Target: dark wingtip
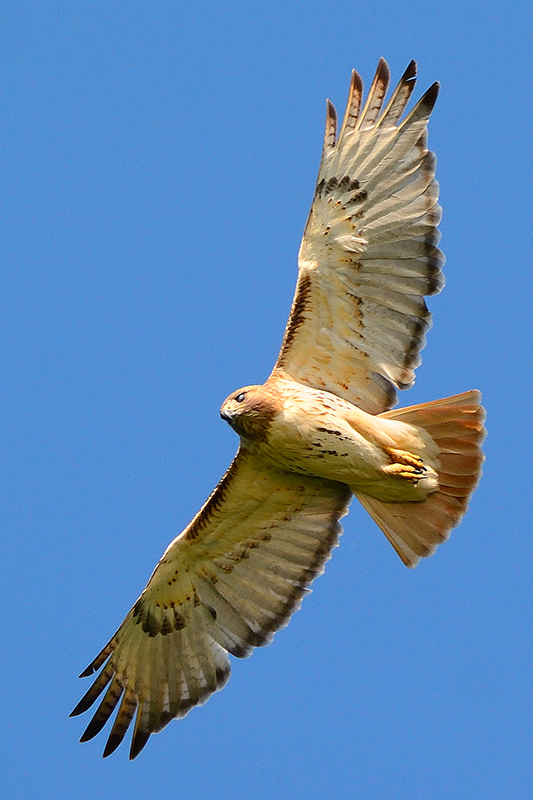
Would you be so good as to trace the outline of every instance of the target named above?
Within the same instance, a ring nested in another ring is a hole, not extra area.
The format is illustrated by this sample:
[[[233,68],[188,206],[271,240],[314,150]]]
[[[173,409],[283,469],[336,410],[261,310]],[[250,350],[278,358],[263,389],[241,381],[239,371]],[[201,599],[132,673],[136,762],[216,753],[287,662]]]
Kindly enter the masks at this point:
[[[437,80],[437,82],[433,83],[421,98],[420,103],[425,107],[430,110],[434,107],[440,90],[440,84]]]
[[[336,109],[333,103],[328,98],[326,101],[326,108],[327,116],[328,120],[333,120],[331,121],[337,122],[337,114]]]
[[[363,83],[362,79],[360,75],[356,69],[352,69],[351,82],[351,91],[357,88],[362,95],[363,89]]]
[[[88,741],[96,736],[104,727],[109,717],[109,714],[100,714],[97,712],[86,728],[79,741],[82,743]]]
[[[416,77],[417,73],[417,63],[413,58],[408,65],[402,77],[402,81],[406,81],[411,80]]]
[[[84,677],[88,677],[92,675],[97,671],[98,671],[114,650],[118,643],[118,639],[115,637],[108,642],[98,655],[79,676],[80,678]]]
[[[132,760],[136,758],[145,746],[150,736],[150,732],[146,731],[137,730],[133,738],[131,746],[129,755],[129,759]]]
[[[124,737],[124,733],[112,735],[110,735],[108,739],[102,755],[103,758],[106,758],[112,754],[118,747],[122,741]]]
[[[376,71],[376,75],[375,77],[385,81],[388,84],[390,81],[390,69],[387,61],[382,57],[380,57]]]
[[[326,103],[326,118],[323,151],[324,154],[334,148],[336,142],[337,126],[337,115],[335,107],[331,101],[327,98]]]
[[[93,687],[92,685],[88,692],[84,695],[70,714],[70,717],[78,716],[88,710],[93,704],[96,699],[106,686],[102,686],[102,689],[97,693],[93,691]]]

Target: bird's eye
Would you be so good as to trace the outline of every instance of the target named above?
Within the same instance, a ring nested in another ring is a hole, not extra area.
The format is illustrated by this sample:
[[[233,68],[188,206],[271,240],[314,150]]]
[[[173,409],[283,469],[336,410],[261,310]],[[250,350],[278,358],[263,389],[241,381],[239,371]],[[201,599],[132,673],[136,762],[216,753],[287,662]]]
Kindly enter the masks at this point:
[[[234,398],[236,402],[241,403],[244,401],[246,394],[245,392],[241,392]]]

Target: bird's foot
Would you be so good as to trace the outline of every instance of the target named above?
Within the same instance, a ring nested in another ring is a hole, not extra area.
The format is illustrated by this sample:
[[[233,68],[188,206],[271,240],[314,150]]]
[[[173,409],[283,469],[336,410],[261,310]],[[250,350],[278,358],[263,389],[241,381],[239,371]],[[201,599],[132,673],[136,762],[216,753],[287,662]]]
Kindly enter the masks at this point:
[[[427,469],[424,465],[423,461],[420,457],[409,452],[392,448],[386,448],[386,454],[391,458],[392,463],[383,468],[386,473],[394,477],[402,478],[416,485],[419,481],[428,477]]]

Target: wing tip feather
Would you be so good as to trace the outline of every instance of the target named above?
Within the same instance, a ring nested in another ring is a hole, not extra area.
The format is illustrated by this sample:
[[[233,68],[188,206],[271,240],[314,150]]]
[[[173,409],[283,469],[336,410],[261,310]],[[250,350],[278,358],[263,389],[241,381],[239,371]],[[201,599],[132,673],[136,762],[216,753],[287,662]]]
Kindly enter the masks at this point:
[[[375,75],[375,79],[383,80],[388,83],[390,80],[390,68],[387,61],[384,57],[380,57],[376,71]]]
[[[440,91],[440,81],[435,81],[426,91],[422,96],[419,102],[419,106],[420,105],[429,111],[431,111],[435,105]]]
[[[151,734],[151,732],[147,730],[143,729],[137,729],[134,733],[131,744],[129,755],[129,760],[134,760],[140,753],[146,745]]]
[[[337,123],[337,114],[335,106],[328,98],[326,101],[326,118],[323,151],[325,154],[334,148],[336,143]]]
[[[339,145],[345,135],[353,131],[357,123],[363,95],[363,82],[361,77],[357,70],[352,69],[350,85],[347,102],[340,133],[338,139]]]
[[[105,758],[109,757],[118,747],[121,743],[124,737],[123,735],[117,734],[114,736],[110,734],[101,757]]]
[[[409,63],[403,75],[402,74],[401,82],[405,82],[413,79],[417,77],[418,66],[416,60],[412,59]]]

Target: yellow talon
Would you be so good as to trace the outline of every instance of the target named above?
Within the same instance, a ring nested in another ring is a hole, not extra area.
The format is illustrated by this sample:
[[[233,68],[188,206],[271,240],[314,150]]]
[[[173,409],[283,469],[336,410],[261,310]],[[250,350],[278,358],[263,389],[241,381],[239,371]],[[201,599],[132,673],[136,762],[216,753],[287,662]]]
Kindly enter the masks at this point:
[[[409,452],[393,448],[386,448],[385,451],[393,463],[383,467],[384,472],[391,476],[401,478],[410,482],[416,485],[419,481],[428,477],[428,471],[420,457]]]
[[[402,478],[416,485],[419,481],[428,477],[426,467],[417,467],[396,463],[394,464],[388,465],[383,468],[384,472],[394,477]]]
[[[393,463],[404,465],[417,468],[424,468],[424,462],[420,457],[407,451],[391,448],[386,448],[385,451],[389,456]]]

